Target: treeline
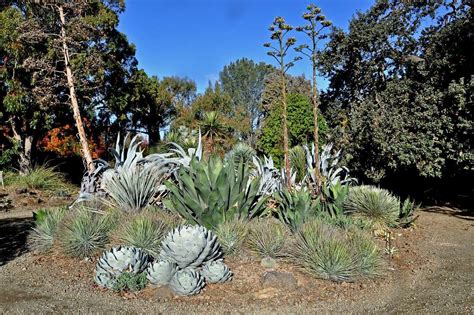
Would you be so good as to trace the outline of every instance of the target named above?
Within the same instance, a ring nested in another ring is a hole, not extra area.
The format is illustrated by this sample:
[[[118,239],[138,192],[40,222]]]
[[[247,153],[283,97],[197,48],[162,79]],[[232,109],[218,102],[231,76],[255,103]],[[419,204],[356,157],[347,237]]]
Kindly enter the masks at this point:
[[[65,23],[61,23],[57,5],[40,5],[16,0],[0,8],[0,123],[2,135],[0,142],[0,167],[30,167],[40,152],[49,151],[61,156],[81,154],[71,103],[70,87],[67,80],[61,26],[65,31],[76,95],[87,140],[93,157],[102,157],[119,132],[140,132],[147,135],[150,149],[158,150],[165,141],[176,141],[190,146],[197,141],[197,130],[201,128],[207,154],[224,154],[239,142],[247,143],[260,153],[272,156],[278,165],[283,165],[285,152],[282,125],[282,102],[287,110],[288,144],[289,148],[314,141],[314,131],[312,81],[302,76],[285,75],[285,103],[280,84],[280,67],[243,58],[225,66],[215,84],[210,84],[203,94],[196,93],[196,84],[188,78],[171,77],[157,78],[138,68],[134,47],[117,28],[120,13],[125,9],[123,0],[69,2],[63,5]],[[473,26],[472,7],[470,1],[412,1],[378,0],[367,12],[354,14],[347,31],[326,23],[324,33],[319,34],[320,46],[309,55],[315,63],[317,75],[326,77],[330,86],[318,95],[319,145],[330,142],[343,152],[345,163],[361,181],[391,185],[425,183],[423,187],[472,177],[474,161],[472,149],[473,129]],[[296,51],[288,50],[288,61],[299,55],[310,42],[301,34],[305,27],[288,30],[295,35]],[[303,20],[287,23],[303,24]],[[320,21],[327,22],[323,15]]]

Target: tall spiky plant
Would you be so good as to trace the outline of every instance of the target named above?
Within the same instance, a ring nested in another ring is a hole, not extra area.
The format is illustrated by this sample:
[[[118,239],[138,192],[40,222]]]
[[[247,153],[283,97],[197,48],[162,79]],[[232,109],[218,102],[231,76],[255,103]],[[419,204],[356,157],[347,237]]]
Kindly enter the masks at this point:
[[[318,45],[319,41],[327,37],[327,35],[322,33],[324,29],[330,26],[332,23],[327,20],[325,16],[321,14],[321,9],[312,4],[307,7],[307,11],[302,15],[303,19],[307,21],[306,25],[297,27],[296,30],[305,34],[310,38],[310,45],[304,44],[297,47],[294,49],[310,59],[312,67],[312,101],[313,105],[314,127],[315,160],[314,175],[316,180],[316,184],[314,187],[316,195],[319,194],[321,187],[321,177],[319,165],[319,153],[318,149],[319,143],[318,117],[319,99],[316,77],[317,77],[317,67]]]
[[[271,33],[270,39],[275,42],[275,46],[270,43],[265,43],[263,46],[271,49],[266,53],[275,59],[279,66],[280,79],[283,110],[283,136],[284,156],[284,160],[286,184],[289,189],[291,189],[291,169],[289,157],[289,140],[287,114],[287,100],[286,81],[285,74],[293,66],[295,61],[302,59],[301,57],[296,57],[291,60],[293,61],[288,62],[284,59],[287,57],[288,51],[296,42],[296,38],[287,36],[294,28],[285,22],[284,18],[279,16],[274,19],[272,25],[268,28]]]

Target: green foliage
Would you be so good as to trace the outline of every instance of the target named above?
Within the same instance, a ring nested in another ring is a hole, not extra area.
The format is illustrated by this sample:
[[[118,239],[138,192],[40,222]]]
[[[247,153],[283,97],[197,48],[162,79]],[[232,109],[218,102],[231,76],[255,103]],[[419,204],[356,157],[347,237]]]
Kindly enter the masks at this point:
[[[325,185],[322,187],[321,194],[317,197],[316,202],[317,207],[319,212],[326,213],[333,217],[336,217],[344,213],[344,204],[347,198],[349,192],[350,186],[347,184],[342,184],[339,182],[333,185]]]
[[[179,214],[190,222],[199,224],[209,228],[216,227],[222,222],[234,219],[249,219],[262,211],[266,200],[263,196],[259,195],[259,178],[254,178],[249,182],[250,173],[248,166],[241,163],[235,167],[233,160],[225,163],[218,157],[213,156],[207,161],[193,159],[189,168],[180,168],[177,185],[171,182],[166,183],[171,193],[164,202],[166,207]]]
[[[128,291],[133,292],[142,290],[147,285],[148,281],[146,276],[146,272],[136,273],[126,272],[122,272],[115,280],[112,289],[113,291],[118,292]]]
[[[60,228],[59,240],[62,248],[66,254],[76,257],[83,258],[89,257],[98,251],[103,249],[109,240],[108,234],[115,225],[113,218],[109,215],[97,213],[94,209],[81,208],[72,210],[72,213],[63,222]]]
[[[298,231],[296,235],[296,240],[291,249],[291,254],[295,262],[301,266],[308,272],[320,278],[335,281],[353,281],[359,278],[372,276],[377,274],[380,261],[380,257],[375,243],[367,236],[362,236],[361,231],[356,235],[349,235],[342,230],[323,223],[319,220],[314,220],[304,224]]]
[[[111,206],[116,207],[125,212],[138,212],[148,206],[157,192],[159,186],[160,180],[155,169],[151,167],[144,166],[144,167],[136,166],[138,167],[123,168],[104,183],[104,188],[110,199]]]
[[[314,124],[311,103],[307,96],[300,94],[289,94],[287,98],[289,138],[289,146],[291,147],[312,142]],[[283,153],[282,112],[282,105],[278,102],[270,110],[269,114],[265,119],[257,145],[258,149],[265,154],[272,157],[277,165],[280,165],[283,157]],[[327,126],[323,116],[319,115],[318,122],[320,133],[320,138],[323,144],[327,131]]]
[[[232,256],[238,254],[243,248],[244,242],[248,234],[248,223],[242,220],[231,220],[219,224],[215,230],[219,242],[226,256]]]
[[[344,204],[344,208],[347,212],[357,216],[363,217],[372,222],[373,226],[377,229],[384,229],[390,227],[396,227],[400,212],[400,200],[396,197],[392,195],[389,191],[372,186],[363,185],[350,188],[348,196]]]
[[[316,203],[312,199],[311,195],[305,188],[300,191],[293,190],[289,192],[287,188],[277,191],[275,198],[278,204],[277,213],[279,220],[289,226],[294,233],[303,223],[316,216]]]
[[[40,252],[45,252],[51,249],[55,240],[56,240],[57,230],[60,223],[67,211],[67,206],[62,208],[41,209],[33,214],[35,222],[35,226],[29,236],[29,243],[31,248]]]
[[[300,182],[305,178],[307,170],[307,162],[306,153],[303,147],[299,145],[290,149],[290,161],[291,167],[294,172],[296,172],[296,179],[295,177],[296,182]]]
[[[264,218],[252,220],[249,225],[249,232],[247,245],[251,251],[262,258],[268,257],[275,258],[281,257],[285,255],[286,246],[286,242],[289,236],[289,232],[284,224],[275,219],[268,217],[269,218]]]
[[[143,249],[148,253],[154,257],[157,257],[159,252],[161,241],[165,234],[170,228],[165,225],[158,217],[150,213],[145,212],[131,217],[126,217],[121,219],[125,221],[120,232],[120,239],[124,245],[128,245]]]
[[[415,210],[420,206],[415,204],[415,202],[407,198],[408,199],[405,199],[400,208],[399,219],[398,219],[400,226],[406,228],[410,226],[414,223],[417,218],[417,217],[413,216],[415,215]]]
[[[232,159],[236,165],[237,165],[242,162],[242,163],[247,164],[252,163],[253,158],[256,157],[256,153],[254,149],[250,146],[244,143],[240,142],[233,146],[232,150],[227,153],[225,157],[226,161]]]
[[[12,174],[11,172],[6,178],[6,184],[13,185],[30,189],[34,189],[52,191],[63,189],[67,187],[67,185],[65,182],[64,175],[56,171],[54,167],[49,167],[44,165],[40,165],[31,168],[27,170],[26,174],[23,175],[18,173]]]

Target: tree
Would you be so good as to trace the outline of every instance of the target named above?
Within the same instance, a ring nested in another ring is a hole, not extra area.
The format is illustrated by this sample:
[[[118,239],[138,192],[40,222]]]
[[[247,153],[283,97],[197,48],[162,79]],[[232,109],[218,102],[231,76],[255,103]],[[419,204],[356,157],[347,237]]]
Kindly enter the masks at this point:
[[[232,101],[232,106],[236,108],[245,108],[251,122],[251,129],[246,133],[251,143],[255,141],[255,134],[260,125],[262,117],[261,100],[264,87],[265,78],[276,70],[272,66],[261,62],[257,64],[253,61],[245,58],[241,58],[224,67],[219,76],[219,81],[221,82],[223,91],[231,97]]]
[[[312,71],[312,98],[313,110],[314,128],[315,160],[314,172],[316,181],[314,189],[315,194],[318,195],[321,187],[319,151],[318,112],[320,103],[316,79],[317,78],[318,54],[318,44],[320,40],[324,39],[328,36],[322,33],[323,30],[331,25],[330,21],[326,20],[325,16],[321,14],[321,9],[312,4],[307,7],[308,11],[303,14],[303,19],[307,21],[307,25],[297,27],[296,30],[303,33],[309,37],[310,41],[310,45],[305,44],[298,46],[295,50],[308,57],[311,63]]]
[[[276,17],[269,29],[271,33],[271,39],[276,42],[276,47],[271,45],[271,43],[265,43],[264,46],[271,49],[266,53],[275,59],[279,66],[281,90],[282,97],[281,101],[283,105],[282,109],[283,131],[283,145],[285,170],[287,182],[286,184],[289,189],[291,186],[291,176],[289,156],[289,139],[288,135],[287,108],[286,84],[285,75],[288,70],[293,66],[295,61],[301,59],[301,57],[295,57],[292,61],[288,63],[285,61],[289,48],[296,43],[296,39],[292,37],[287,37],[288,33],[293,29],[292,26],[288,25],[282,17]]]
[[[309,96],[290,92],[287,97],[288,111],[289,145],[291,147],[304,144],[310,144],[314,128],[314,122],[312,116],[312,107]],[[271,111],[264,121],[260,135],[257,144],[257,149],[264,154],[272,157],[277,165],[281,165],[283,154],[283,143],[282,141],[283,135],[281,127],[282,123],[282,105],[280,102],[277,106],[273,107]],[[326,122],[320,114],[318,117],[318,123],[321,135],[321,140],[324,140],[328,128]]]

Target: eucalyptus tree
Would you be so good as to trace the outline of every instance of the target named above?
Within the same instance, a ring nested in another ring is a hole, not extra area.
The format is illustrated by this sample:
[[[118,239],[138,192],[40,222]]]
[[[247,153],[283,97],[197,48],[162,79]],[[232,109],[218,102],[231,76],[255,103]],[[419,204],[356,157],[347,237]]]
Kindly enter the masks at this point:
[[[322,32],[333,24],[321,13],[321,9],[313,4],[307,6],[307,11],[302,15],[303,19],[307,21],[306,25],[296,27],[296,30],[305,34],[309,38],[310,44],[302,44],[294,49],[309,59],[311,63],[312,71],[312,101],[313,109],[314,129],[315,159],[314,172],[315,180],[314,191],[316,195],[319,194],[321,183],[321,179],[319,155],[319,146],[318,113],[320,101],[319,98],[316,77],[317,79],[318,55],[318,43],[328,36]]]
[[[271,34],[270,38],[274,41],[274,45],[271,43],[265,43],[264,46],[270,49],[266,54],[275,59],[279,67],[281,90],[282,97],[281,100],[283,106],[282,110],[283,130],[284,164],[287,183],[286,183],[289,189],[291,186],[291,175],[289,155],[289,146],[287,101],[286,80],[285,75],[290,68],[294,66],[294,62],[301,59],[299,56],[292,58],[292,61],[288,62],[285,58],[288,54],[288,50],[296,44],[296,38],[292,37],[288,37],[288,35],[294,28],[285,22],[284,18],[277,16],[269,28]]]

